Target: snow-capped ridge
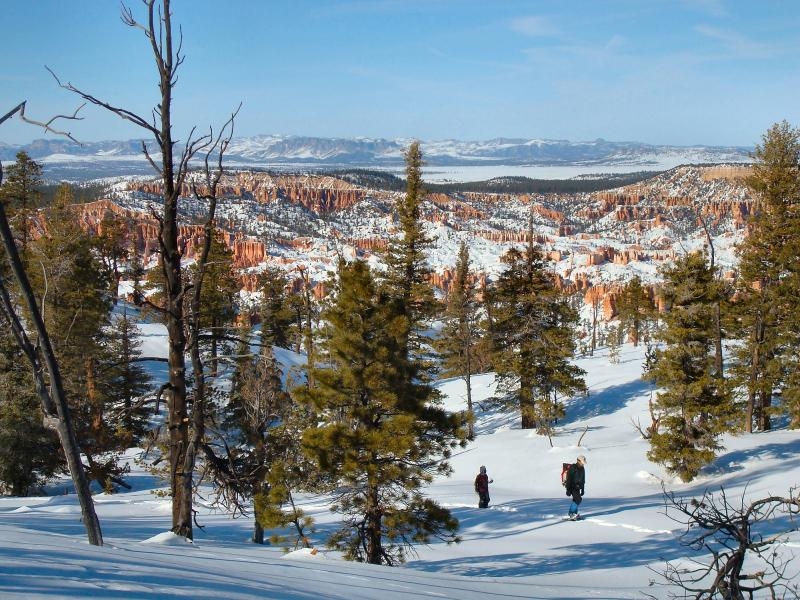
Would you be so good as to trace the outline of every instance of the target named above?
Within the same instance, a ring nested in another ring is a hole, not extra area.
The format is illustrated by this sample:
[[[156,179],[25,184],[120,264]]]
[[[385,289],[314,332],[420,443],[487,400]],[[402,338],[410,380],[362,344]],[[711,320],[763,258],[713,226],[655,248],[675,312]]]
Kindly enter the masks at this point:
[[[574,142],[569,140],[512,138],[499,137],[487,140],[460,140],[452,139],[420,141],[425,163],[429,167],[482,165],[507,166],[637,166],[661,169],[666,162],[671,166],[705,162],[749,162],[751,148],[736,147],[656,145],[638,142],[614,142],[601,139]],[[389,139],[370,137],[334,138],[294,135],[264,134],[233,139],[225,155],[228,164],[246,167],[279,167],[283,165],[342,167],[402,167],[406,149],[413,140],[404,138]],[[96,169],[105,161],[116,161],[121,175],[136,173],[149,166],[143,163],[141,140],[91,142],[80,145],[61,139],[39,139],[25,146],[0,145],[0,159],[11,162],[18,151],[23,150],[35,160],[46,160],[51,170],[59,163],[71,163],[73,175],[76,163],[83,162],[87,170]],[[125,168],[123,162],[136,163]]]

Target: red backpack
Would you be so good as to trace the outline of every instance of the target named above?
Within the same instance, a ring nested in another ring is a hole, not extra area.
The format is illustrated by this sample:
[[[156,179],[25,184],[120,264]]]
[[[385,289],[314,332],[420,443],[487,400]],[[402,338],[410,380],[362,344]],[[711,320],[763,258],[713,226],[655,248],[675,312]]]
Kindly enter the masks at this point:
[[[567,475],[569,470],[572,465],[572,463],[562,463],[561,481],[562,485],[562,486],[566,487],[566,485]]]

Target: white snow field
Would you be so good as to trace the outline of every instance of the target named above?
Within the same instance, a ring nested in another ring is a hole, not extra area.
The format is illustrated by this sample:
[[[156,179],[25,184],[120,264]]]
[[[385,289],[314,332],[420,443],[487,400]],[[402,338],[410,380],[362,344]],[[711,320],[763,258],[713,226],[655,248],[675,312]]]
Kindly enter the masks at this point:
[[[356,600],[528,598],[611,599],[668,597],[670,590],[657,584],[666,562],[697,555],[679,543],[683,526],[666,515],[661,484],[684,498],[724,488],[730,499],[759,498],[772,494],[785,495],[800,482],[800,432],[780,428],[767,433],[724,438],[725,449],[694,483],[683,484],[666,476],[664,469],[646,460],[648,445],[633,427],[631,419],[647,424],[650,386],[639,378],[643,356],[641,348],[623,347],[620,364],[611,364],[605,351],[577,361],[586,371],[590,395],[572,400],[553,440],[519,428],[517,416],[479,404],[493,392],[492,375],[474,377],[474,394],[479,403],[476,439],[452,458],[453,477],[435,481],[427,493],[449,507],[460,520],[463,541],[456,545],[435,544],[417,548],[417,555],[401,568],[349,563],[324,548],[323,537],[338,521],[323,498],[305,498],[302,507],[317,520],[317,554],[249,543],[251,518],[232,518],[199,501],[194,544],[170,534],[170,500],[153,494],[165,486],[135,465],[129,478],[133,491],[94,497],[106,540],[103,548],[87,544],[76,499],[65,482],[47,497],[0,498],[0,599],[107,598],[183,598],[225,600],[260,598],[291,600],[327,599]],[[579,453],[587,456],[586,496],[581,507],[583,522],[563,521],[569,503],[560,484],[560,463],[574,460]],[[493,479],[490,508],[478,509],[472,481],[482,464]],[[465,386],[460,379],[439,382],[451,409],[463,408]],[[786,560],[800,553],[800,536],[794,531],[776,548]],[[800,556],[789,564],[787,577],[794,578],[800,573]],[[795,524],[783,517],[774,526],[789,529]]]

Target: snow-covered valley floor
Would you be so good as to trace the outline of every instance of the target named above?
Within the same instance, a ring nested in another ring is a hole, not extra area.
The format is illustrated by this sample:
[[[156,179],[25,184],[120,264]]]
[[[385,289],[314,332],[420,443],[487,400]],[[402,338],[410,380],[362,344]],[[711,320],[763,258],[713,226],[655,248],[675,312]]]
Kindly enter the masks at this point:
[[[661,483],[679,496],[696,497],[724,486],[729,497],[754,499],[772,494],[785,495],[800,482],[800,432],[786,430],[724,438],[725,449],[694,483],[682,484],[645,459],[648,447],[631,422],[648,423],[649,385],[639,379],[643,357],[641,349],[625,346],[619,364],[611,364],[603,351],[577,362],[587,371],[588,397],[572,400],[553,440],[519,428],[516,415],[479,408],[476,439],[453,457],[454,476],[435,481],[428,493],[453,510],[461,524],[462,543],[455,545],[434,544],[423,548],[403,567],[393,568],[349,563],[326,551],[320,541],[337,520],[321,498],[304,498],[303,509],[317,520],[317,555],[302,550],[286,554],[278,547],[249,544],[251,518],[232,518],[200,503],[193,545],[166,533],[170,525],[170,501],[151,493],[165,485],[135,466],[129,480],[132,491],[95,497],[106,545],[100,548],[87,544],[75,495],[54,493],[46,497],[0,498],[0,599],[108,598],[279,599],[370,599],[449,598],[463,600],[482,598],[621,598],[668,597],[668,589],[650,585],[666,563],[692,554],[678,539],[684,527],[666,515]],[[560,483],[561,462],[574,461],[579,453],[587,456],[586,496],[582,505],[583,522],[563,521],[569,502]],[[472,481],[483,464],[492,479],[490,508],[478,509]],[[463,409],[464,385],[460,379],[439,382],[451,409]],[[493,376],[484,375],[474,378],[474,396],[479,402],[492,394]],[[787,558],[800,553],[800,536],[796,531],[778,549]],[[788,577],[800,575],[800,556],[789,564]]]

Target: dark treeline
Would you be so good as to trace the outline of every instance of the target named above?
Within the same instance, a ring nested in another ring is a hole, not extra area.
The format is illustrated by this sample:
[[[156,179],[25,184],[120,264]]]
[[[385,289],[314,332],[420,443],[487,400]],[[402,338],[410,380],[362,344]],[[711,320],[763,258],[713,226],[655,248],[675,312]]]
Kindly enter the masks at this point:
[[[606,190],[636,183],[654,177],[659,171],[640,171],[642,172],[619,174],[602,174],[583,179],[534,179],[520,176],[496,178],[484,181],[474,182],[457,182],[438,184],[431,184],[427,186],[430,191],[450,194],[464,192],[492,193],[527,194],[564,194],[587,193]]]
[[[636,183],[656,176],[661,171],[641,171],[632,173],[590,175],[585,178],[561,179],[536,179],[520,176],[501,177],[482,181],[469,182],[425,183],[425,189],[431,192],[454,194],[466,192],[484,193],[531,194],[564,194],[587,193],[606,190]],[[326,173],[357,185],[377,189],[392,191],[404,191],[405,183],[403,179],[387,172],[367,169],[349,169],[345,170],[330,171]]]
[[[585,178],[563,179],[535,179],[519,176],[500,177],[483,181],[436,183],[425,182],[425,188],[428,192],[450,194],[469,192],[476,193],[518,194],[568,194],[587,193],[612,189],[641,182],[658,175],[661,171],[640,171],[632,173],[610,174],[588,174]],[[406,189],[405,179],[384,171],[367,169],[345,169],[347,170],[319,171],[317,173],[336,177],[350,183],[372,189],[401,192]],[[91,182],[73,186],[76,202],[81,203],[90,202],[102,197],[108,188],[108,184]],[[47,182],[40,187],[40,206],[46,207],[51,205],[60,184]],[[285,176],[300,175],[300,172],[288,172],[266,171],[273,176]]]
[[[70,186],[76,203],[85,203],[94,201],[102,197],[108,189],[108,185],[103,183],[88,183],[84,184],[75,184]],[[40,199],[41,207],[48,207],[52,205],[62,184],[46,182],[38,189],[41,193]]]

